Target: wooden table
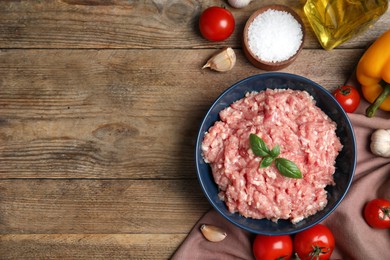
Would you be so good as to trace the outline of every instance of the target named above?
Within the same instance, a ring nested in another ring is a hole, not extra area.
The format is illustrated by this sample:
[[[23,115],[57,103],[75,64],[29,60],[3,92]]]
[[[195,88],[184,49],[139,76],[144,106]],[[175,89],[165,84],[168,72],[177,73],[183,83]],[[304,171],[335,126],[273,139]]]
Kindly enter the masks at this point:
[[[301,75],[317,82],[331,91],[346,81],[368,44],[389,28],[390,16],[389,11],[367,32],[331,51],[321,49],[302,10],[304,1],[254,1],[244,9],[231,9],[237,22],[235,32],[228,40],[221,42],[209,42],[200,36],[197,24],[201,12],[209,6],[227,4],[223,1],[202,0],[164,1],[87,0],[27,1],[0,1],[0,259],[167,259],[172,255],[196,222],[210,207],[197,182],[194,164],[194,143],[201,119],[212,102],[220,93],[235,82],[248,76],[264,72],[252,66],[244,56],[241,47],[241,35],[246,20],[257,9],[269,3],[287,4],[298,12],[304,20],[307,32],[303,51],[292,65],[282,71]],[[225,46],[234,47],[238,61],[232,72],[222,73],[200,69],[206,60],[215,52]]]

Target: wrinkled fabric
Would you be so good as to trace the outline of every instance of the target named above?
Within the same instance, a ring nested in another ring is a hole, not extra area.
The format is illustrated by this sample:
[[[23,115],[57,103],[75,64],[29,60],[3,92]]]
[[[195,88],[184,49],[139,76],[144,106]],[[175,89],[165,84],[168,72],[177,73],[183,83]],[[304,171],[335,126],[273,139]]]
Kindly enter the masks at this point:
[[[356,139],[357,151],[357,165],[353,181],[349,191],[338,207],[323,223],[331,229],[335,237],[336,247],[330,259],[387,259],[390,255],[390,229],[374,229],[367,225],[363,217],[363,209],[365,204],[372,199],[379,198],[390,200],[390,158],[379,157],[372,154],[369,147],[371,134],[377,129],[390,129],[390,112],[378,111],[374,118],[367,118],[364,113],[369,104],[363,98],[357,111],[348,115],[353,126]],[[188,259],[254,259],[252,252],[252,244],[254,235],[237,227],[225,219],[213,209],[203,216],[195,225],[187,237],[171,258],[175,260]],[[224,228],[228,235],[226,239],[217,243],[207,241],[200,232],[201,224],[211,224]],[[358,86],[357,79],[353,76],[346,84]]]

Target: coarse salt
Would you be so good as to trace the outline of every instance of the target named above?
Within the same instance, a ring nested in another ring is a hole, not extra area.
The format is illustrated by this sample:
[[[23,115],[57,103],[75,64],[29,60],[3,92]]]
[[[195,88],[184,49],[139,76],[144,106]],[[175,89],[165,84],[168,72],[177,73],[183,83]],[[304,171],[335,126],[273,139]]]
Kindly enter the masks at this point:
[[[295,18],[289,13],[285,11],[280,11],[271,9],[262,13],[256,17],[249,26],[248,31],[248,45],[253,54],[262,60],[268,62],[279,62],[287,60],[296,54],[303,40],[303,34],[301,26]]]

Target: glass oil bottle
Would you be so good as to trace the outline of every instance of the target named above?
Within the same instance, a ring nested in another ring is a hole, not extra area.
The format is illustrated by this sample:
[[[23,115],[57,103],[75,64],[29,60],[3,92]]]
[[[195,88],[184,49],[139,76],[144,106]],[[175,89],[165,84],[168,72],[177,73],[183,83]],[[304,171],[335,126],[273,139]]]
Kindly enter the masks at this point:
[[[377,21],[381,15],[385,13],[388,7],[388,0],[307,0],[304,7],[304,11],[322,47],[327,50],[332,49],[355,36],[366,29]]]

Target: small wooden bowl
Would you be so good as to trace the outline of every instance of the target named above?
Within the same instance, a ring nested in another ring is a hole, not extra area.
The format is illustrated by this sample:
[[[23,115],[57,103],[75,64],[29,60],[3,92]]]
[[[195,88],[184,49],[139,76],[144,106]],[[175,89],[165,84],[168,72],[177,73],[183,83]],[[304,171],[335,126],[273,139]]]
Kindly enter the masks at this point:
[[[295,11],[288,7],[283,5],[279,5],[273,4],[275,5],[270,5],[262,7],[252,14],[246,23],[243,34],[243,50],[248,60],[256,67],[263,70],[274,71],[282,69],[290,65],[297,57],[302,50],[305,37],[305,28],[301,18]],[[269,9],[280,11],[284,11],[292,15],[295,19],[301,26],[302,34],[302,41],[296,53],[288,59],[283,61],[273,62],[261,60],[258,56],[255,55],[249,47],[248,40],[248,31],[249,27],[255,18],[260,15],[266,11],[271,10]]]

